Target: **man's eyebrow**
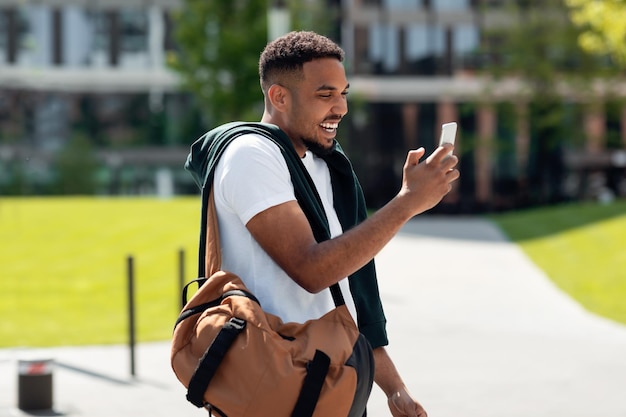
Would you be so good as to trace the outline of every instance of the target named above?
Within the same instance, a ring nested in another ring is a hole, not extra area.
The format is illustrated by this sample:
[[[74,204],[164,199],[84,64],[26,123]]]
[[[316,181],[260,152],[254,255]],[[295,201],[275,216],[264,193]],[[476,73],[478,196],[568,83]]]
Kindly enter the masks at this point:
[[[317,88],[316,91],[335,91],[339,89],[336,87],[324,84]],[[350,84],[347,84],[345,88],[344,87],[344,91],[350,88]]]

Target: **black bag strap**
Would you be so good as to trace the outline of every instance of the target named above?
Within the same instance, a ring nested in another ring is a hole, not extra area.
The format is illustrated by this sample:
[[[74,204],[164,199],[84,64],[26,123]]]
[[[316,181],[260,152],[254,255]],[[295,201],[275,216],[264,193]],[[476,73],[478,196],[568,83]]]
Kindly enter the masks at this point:
[[[244,320],[233,317],[224,325],[201,359],[189,382],[187,400],[199,408],[207,406],[204,400],[204,394],[223,359],[236,338],[245,328],[246,324]],[[314,357],[307,365],[307,372],[295,406],[290,417],[312,417],[315,409],[330,366],[330,357],[320,350],[316,350]]]
[[[297,156],[294,163],[287,163],[294,186],[294,190],[296,198],[307,218],[311,222],[320,216],[326,219],[326,215],[323,209],[323,205],[313,181]],[[216,226],[216,220],[214,226],[208,230],[209,221],[213,222],[212,216],[216,216],[211,190],[212,186],[212,180],[217,161],[207,176],[208,182],[203,185],[201,194],[202,204],[200,241],[198,277],[206,277],[208,272],[205,267],[206,254],[206,237],[208,233],[212,233],[219,238],[219,231]],[[251,130],[247,131],[241,131],[237,134],[233,135],[215,151],[219,158],[229,143],[237,137],[245,133],[256,133],[275,143],[281,151],[287,162],[295,157],[290,153],[280,142],[273,134],[267,131]],[[346,304],[339,284],[335,283],[329,287],[336,308]],[[314,227],[314,233],[318,241],[324,233],[330,233],[325,228]],[[199,288],[206,280],[201,278],[197,280]],[[307,199],[304,194],[310,194],[313,198]],[[328,234],[324,238],[331,238]],[[296,187],[296,183],[301,185]]]
[[[307,372],[298,399],[290,417],[311,417],[317,404],[330,364],[330,357],[320,350],[316,350],[314,357],[307,365]]]
[[[228,351],[230,347],[236,338],[246,327],[246,321],[233,316],[228,322],[226,322],[214,340],[201,359],[189,382],[187,400],[199,408],[205,407],[204,394],[219,365]]]

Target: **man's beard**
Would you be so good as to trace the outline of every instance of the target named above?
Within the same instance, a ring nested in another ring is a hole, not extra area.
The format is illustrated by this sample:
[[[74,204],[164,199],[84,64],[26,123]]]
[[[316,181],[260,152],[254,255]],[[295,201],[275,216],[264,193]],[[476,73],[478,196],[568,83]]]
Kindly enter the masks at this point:
[[[333,141],[332,147],[327,148],[314,141],[302,137],[302,141],[309,151],[310,150],[315,156],[322,157],[327,156],[331,154],[335,151],[336,147],[336,141]]]

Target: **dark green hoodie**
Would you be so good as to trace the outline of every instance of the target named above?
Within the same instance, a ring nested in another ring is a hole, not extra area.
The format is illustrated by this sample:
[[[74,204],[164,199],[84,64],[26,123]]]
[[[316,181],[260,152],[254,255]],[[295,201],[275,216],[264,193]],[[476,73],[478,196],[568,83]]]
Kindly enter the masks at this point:
[[[239,136],[252,133],[262,136],[272,141],[280,148],[289,169],[294,187],[295,196],[311,225],[315,238],[319,242],[330,238],[328,222],[320,199],[313,182],[287,135],[274,124],[233,122],[218,127],[210,131],[194,142],[185,165],[202,191],[202,215],[199,260],[199,276],[205,276],[204,266],[207,202],[217,162],[230,142]],[[349,277],[350,288],[357,312],[359,330],[366,336],[373,348],[387,345],[386,322],[379,294],[374,261],[373,260]],[[335,150],[329,155],[322,157],[328,165],[331,177],[335,210],[344,231],[348,230],[367,218],[366,208],[362,190],[349,161],[339,145],[335,141]]]

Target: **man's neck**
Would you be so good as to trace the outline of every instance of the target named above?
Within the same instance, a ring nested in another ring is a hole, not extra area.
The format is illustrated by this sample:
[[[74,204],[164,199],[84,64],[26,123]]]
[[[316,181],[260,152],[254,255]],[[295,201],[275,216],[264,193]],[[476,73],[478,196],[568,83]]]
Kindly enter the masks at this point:
[[[263,116],[261,120],[262,123],[266,123],[275,125],[279,127],[289,138],[293,145],[296,151],[301,158],[303,158],[307,149],[300,141],[295,141],[289,133],[288,129],[285,128],[281,120],[277,117],[272,116],[272,114],[265,109]]]

